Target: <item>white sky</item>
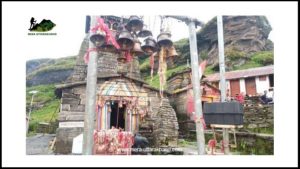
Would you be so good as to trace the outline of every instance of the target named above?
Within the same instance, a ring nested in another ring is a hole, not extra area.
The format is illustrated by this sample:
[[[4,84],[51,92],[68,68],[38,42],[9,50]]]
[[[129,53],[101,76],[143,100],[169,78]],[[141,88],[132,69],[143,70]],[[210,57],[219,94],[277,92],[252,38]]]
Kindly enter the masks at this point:
[[[48,37],[43,36],[39,37],[35,36],[28,36],[27,38],[28,42],[27,45],[31,45],[27,47],[29,48],[33,45],[37,47],[30,51],[26,56],[26,60],[41,58],[57,58],[69,56],[77,55],[80,48],[81,43],[85,35],[85,15],[70,18],[70,16],[66,15],[62,15],[58,17],[54,17],[36,16],[37,23],[44,19],[51,19],[57,26],[51,32],[57,32],[57,36]],[[180,22],[171,18],[166,21],[169,23],[173,41],[188,37],[188,27],[184,22]],[[159,16],[151,15],[147,15],[149,16],[144,16],[145,20],[145,24],[149,24],[150,19],[150,28],[154,35],[155,39],[159,33],[160,25],[160,20]],[[208,14],[206,15],[202,15],[196,18],[206,23],[216,15],[214,14]],[[26,21],[28,21],[25,25],[29,27],[29,20],[31,17],[27,15]],[[271,24],[272,22],[272,17],[267,17]],[[198,30],[200,29],[198,26]]]

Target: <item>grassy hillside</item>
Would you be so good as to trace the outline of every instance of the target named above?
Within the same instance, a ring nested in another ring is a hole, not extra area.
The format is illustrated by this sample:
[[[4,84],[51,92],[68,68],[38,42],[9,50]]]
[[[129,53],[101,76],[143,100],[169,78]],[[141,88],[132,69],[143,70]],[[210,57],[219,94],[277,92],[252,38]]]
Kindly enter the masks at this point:
[[[159,79],[159,75],[157,74],[157,70],[154,70],[152,82],[151,81],[151,77],[150,75],[145,77],[145,79],[144,80],[149,83],[152,87],[159,88],[160,84]],[[166,73],[166,78],[170,77],[174,72],[178,72],[183,70],[188,67],[186,65],[182,65],[171,69],[168,69]],[[166,89],[166,86],[165,87]]]
[[[255,53],[248,58],[245,58],[245,63],[240,65],[233,65],[233,70],[239,70],[252,68],[265,66],[268,65],[273,65],[274,63],[274,56],[273,51],[261,51]],[[150,73],[151,69],[150,71],[149,57],[144,58],[140,59],[140,69],[144,79],[146,81],[153,87],[159,88],[159,78],[157,72],[157,70],[154,70],[153,80],[150,84],[150,78],[151,80]],[[181,71],[187,67],[186,65],[186,61],[175,61],[176,66],[174,67],[176,68],[168,69],[167,72],[167,78],[171,76],[173,72]],[[217,73],[219,68],[218,65],[214,67],[211,65],[207,65],[204,74],[207,75],[215,73]],[[241,53],[229,52],[228,52],[226,57],[231,58],[238,59],[238,57],[244,57]],[[182,53],[182,50],[178,52]]]
[[[31,78],[36,75],[39,74],[41,74],[47,72],[58,70],[62,70],[73,69],[74,66],[76,62],[76,56],[68,56],[70,57],[66,57],[57,59],[49,59],[45,62],[43,62],[37,67],[32,71],[27,73],[27,78]],[[34,62],[39,62],[39,58],[38,60],[32,60],[27,62],[27,64],[36,63]]]
[[[26,66],[26,74],[27,72],[26,78],[27,82],[32,81],[46,81],[51,84],[27,86],[26,91],[26,112],[28,113],[30,110],[30,104],[32,96],[29,92],[35,90],[39,92],[34,95],[32,107],[32,111],[31,116],[29,127],[29,133],[32,134],[36,133],[39,122],[44,122],[48,123],[53,122],[57,119],[59,108],[60,103],[60,99],[56,98],[54,92],[55,88],[54,83],[59,83],[52,80],[54,74],[59,79],[63,80],[66,76],[65,70],[72,70],[76,63],[76,56],[71,56],[55,59],[38,59],[27,61]]]
[[[265,66],[269,65],[273,65],[274,63],[274,55],[273,51],[259,51],[261,52],[257,52],[250,56],[252,57],[248,58],[244,64],[240,66],[235,67],[234,65],[233,70],[239,70],[252,68]]]
[[[26,62],[26,85],[29,86],[43,85],[50,84],[58,84],[62,83],[72,74],[74,67],[76,63],[76,56],[68,56],[70,57],[66,57],[55,59],[39,59],[31,60]]]
[[[33,98],[32,110],[29,128],[29,132],[31,133],[35,133],[39,122],[45,122],[50,123],[48,122],[53,122],[57,119],[59,104],[60,106],[60,99],[56,98],[54,92],[55,88],[53,84],[51,85],[42,85],[30,87],[27,87],[26,92],[26,109],[28,113],[30,110],[30,105],[32,96],[33,95],[28,92],[35,90],[39,92],[35,94]]]

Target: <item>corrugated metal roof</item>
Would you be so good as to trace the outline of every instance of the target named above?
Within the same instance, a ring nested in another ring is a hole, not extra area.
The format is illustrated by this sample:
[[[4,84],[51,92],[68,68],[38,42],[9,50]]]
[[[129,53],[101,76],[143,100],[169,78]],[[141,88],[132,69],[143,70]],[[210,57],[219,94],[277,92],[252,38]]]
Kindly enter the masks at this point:
[[[274,66],[272,65],[268,66],[262,67],[247,69],[243,70],[239,70],[235,71],[225,72],[225,78],[228,79],[233,79],[244,78],[258,76],[273,74],[274,74]],[[220,79],[220,74],[218,73],[214,73],[216,74],[208,75],[207,76],[204,80],[212,82],[213,81],[219,81]]]

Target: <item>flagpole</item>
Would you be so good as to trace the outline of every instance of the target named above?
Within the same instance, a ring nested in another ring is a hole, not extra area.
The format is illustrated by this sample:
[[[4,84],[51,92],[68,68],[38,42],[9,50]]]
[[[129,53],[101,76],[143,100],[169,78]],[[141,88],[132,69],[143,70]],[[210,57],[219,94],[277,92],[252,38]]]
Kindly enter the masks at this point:
[[[220,80],[221,98],[221,102],[225,102],[226,96],[226,89],[225,72],[224,49],[223,24],[222,16],[218,14],[217,19],[218,38],[219,56],[219,62],[220,76]],[[229,133],[228,128],[223,128],[223,136],[224,152],[225,154],[229,154],[230,150],[229,149]]]
[[[201,95],[200,84],[201,77],[199,77],[199,63],[197,45],[197,39],[195,27],[198,26],[202,26],[205,24],[202,22],[195,18],[192,18],[184,16],[167,15],[166,17],[171,17],[184,22],[188,25],[189,31],[190,56],[191,57],[192,79],[192,83],[194,95],[194,109],[196,114],[196,118],[195,122],[196,126],[197,148],[198,154],[203,156],[206,152],[205,151],[205,139],[203,122],[199,119],[203,118],[202,109]]]
[[[194,96],[194,102],[195,102],[194,106],[196,114],[196,122],[195,120],[196,126],[196,130],[198,154],[200,155],[204,155],[205,153],[205,140],[203,124],[201,124],[200,118],[203,118],[202,111],[201,92],[200,88],[200,84],[199,69],[199,65],[197,47],[196,37],[195,24],[192,20],[188,25],[189,27],[189,33],[190,49],[191,57],[192,77],[192,81]]]
[[[82,153],[85,155],[92,155],[94,142],[93,137],[94,128],[95,122],[96,94],[97,86],[97,51],[90,51],[89,56],[88,68],[87,73],[86,94],[86,101],[84,119],[84,123],[83,142]],[[89,26],[94,27],[96,24],[96,18],[95,16],[91,16],[91,25]],[[89,42],[89,49],[91,49],[95,48],[95,46],[90,40]]]

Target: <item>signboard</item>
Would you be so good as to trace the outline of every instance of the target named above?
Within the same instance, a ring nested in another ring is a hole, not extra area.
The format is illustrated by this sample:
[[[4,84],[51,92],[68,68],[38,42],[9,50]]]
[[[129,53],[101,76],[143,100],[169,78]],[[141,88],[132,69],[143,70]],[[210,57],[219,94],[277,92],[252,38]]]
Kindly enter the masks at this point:
[[[59,124],[59,128],[65,128],[72,127],[70,128],[77,127],[84,127],[84,122],[82,121],[78,122],[60,122]]]

